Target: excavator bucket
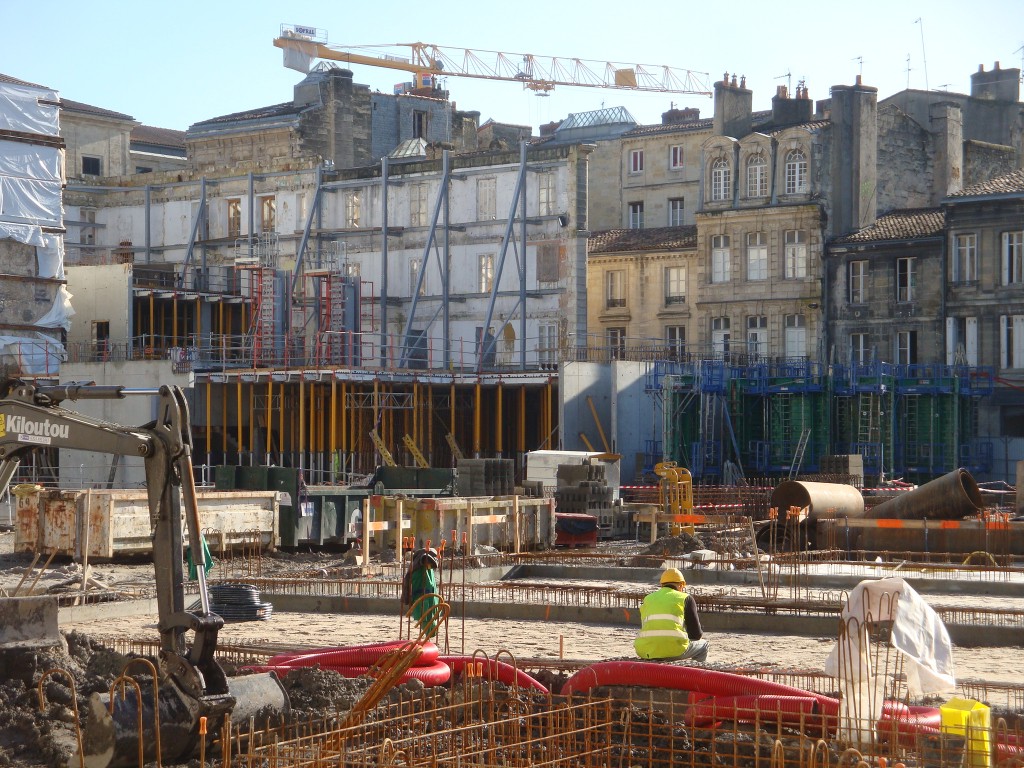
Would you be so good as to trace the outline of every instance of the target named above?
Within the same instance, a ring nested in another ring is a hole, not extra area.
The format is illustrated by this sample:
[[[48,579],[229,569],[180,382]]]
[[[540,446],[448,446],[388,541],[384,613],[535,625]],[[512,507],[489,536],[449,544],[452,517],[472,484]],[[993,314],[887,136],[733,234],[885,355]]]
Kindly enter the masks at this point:
[[[58,603],[54,596],[0,597],[0,650],[27,649],[38,649],[56,646],[62,643],[58,628]]]
[[[90,698],[82,732],[82,763],[87,768],[127,768],[155,760],[159,749],[162,764],[186,760],[197,753],[202,738],[212,741],[218,734],[228,711],[233,728],[248,727],[251,718],[265,719],[284,718],[289,712],[289,701],[281,682],[273,672],[227,679],[228,694],[193,698],[169,678],[163,679],[157,699],[158,705],[159,737],[156,733],[152,684],[142,679],[137,690],[131,685],[123,692],[117,687],[112,713],[109,694],[93,694]],[[207,718],[207,736],[200,736],[200,717]],[[74,755],[68,765],[79,765],[79,755]]]

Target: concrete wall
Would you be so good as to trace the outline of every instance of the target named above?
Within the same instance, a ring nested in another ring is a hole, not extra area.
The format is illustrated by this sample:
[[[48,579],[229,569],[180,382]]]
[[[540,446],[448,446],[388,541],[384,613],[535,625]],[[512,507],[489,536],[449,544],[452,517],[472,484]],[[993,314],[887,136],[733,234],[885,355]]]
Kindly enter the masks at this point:
[[[135,388],[155,388],[165,384],[188,388],[190,384],[189,376],[173,373],[171,361],[110,362],[67,364],[61,366],[61,381],[84,381]],[[127,427],[139,426],[156,419],[158,398],[146,395],[107,400],[86,400],[64,403],[65,407],[75,412]],[[113,458],[110,454],[88,451],[60,450],[60,488],[106,487]],[[115,488],[133,488],[144,487],[145,477],[141,458],[122,457],[118,460],[114,483]],[[190,410],[195,411],[194,403],[190,403]]]
[[[109,339],[123,341],[131,336],[130,304],[132,276],[133,267],[129,264],[114,265],[87,267],[67,266],[68,291],[72,294],[76,313],[71,319],[71,327],[67,335],[68,345],[93,343],[93,321],[105,321],[109,323]]]
[[[579,437],[580,432],[584,433],[595,451],[603,451],[604,447],[587,398],[591,398],[611,451],[621,455],[620,478],[622,483],[631,483],[642,469],[642,461],[638,463],[638,454],[644,453],[644,440],[661,434],[661,413],[644,389],[647,363],[615,361],[611,365],[596,363],[572,362],[563,365],[560,376],[562,399],[559,417],[561,448],[565,450],[589,450]]]
[[[650,438],[660,440],[662,431],[662,404],[645,391],[646,375],[650,364],[626,361],[613,361],[612,366],[612,381],[611,426],[605,425],[613,451],[623,456],[620,462],[620,475],[627,484],[640,475],[643,469],[643,457],[646,440]]]

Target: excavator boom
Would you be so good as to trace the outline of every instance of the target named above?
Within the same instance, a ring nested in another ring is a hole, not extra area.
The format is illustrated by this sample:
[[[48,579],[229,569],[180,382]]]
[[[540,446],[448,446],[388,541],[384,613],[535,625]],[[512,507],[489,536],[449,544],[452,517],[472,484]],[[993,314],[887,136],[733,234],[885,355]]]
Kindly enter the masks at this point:
[[[81,449],[141,457],[144,461],[151,522],[161,650],[160,657],[159,725],[162,738],[148,740],[148,754],[153,758],[158,744],[164,761],[190,755],[200,742],[200,718],[216,722],[235,708],[236,700],[225,675],[214,656],[223,618],[211,612],[204,568],[198,568],[200,611],[194,612],[185,609],[182,515],[191,545],[198,548],[202,538],[192,464],[192,447],[188,403],[181,388],[164,386],[156,390],[132,390],[124,387],[38,386],[19,381],[5,382],[0,404],[0,493],[11,480],[22,456],[40,447]],[[88,708],[83,740],[86,764],[100,768],[137,764],[138,720],[154,729],[156,720],[152,711],[140,712],[132,697],[122,698],[112,707],[108,698],[95,693]],[[59,404],[67,399],[123,398],[130,395],[158,395],[157,419],[142,427],[126,427],[70,411]],[[264,680],[246,680],[247,708],[253,698],[278,711],[287,711],[287,696],[276,677],[266,675]],[[9,610],[0,598],[0,617]],[[186,632],[193,632],[191,647],[186,644]]]

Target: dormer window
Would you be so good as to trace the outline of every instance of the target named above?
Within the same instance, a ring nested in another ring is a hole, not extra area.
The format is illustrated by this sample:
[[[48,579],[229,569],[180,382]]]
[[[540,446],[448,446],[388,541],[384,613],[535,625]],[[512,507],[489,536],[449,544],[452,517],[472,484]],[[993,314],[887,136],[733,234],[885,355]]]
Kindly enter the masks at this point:
[[[712,163],[712,176],[711,199],[714,201],[730,200],[731,178],[731,169],[728,161],[724,158],[719,158]]]
[[[807,160],[802,150],[796,149],[787,154],[785,164],[785,188],[786,194],[805,194],[807,190]]]
[[[747,198],[754,198],[767,197],[768,193],[768,185],[767,162],[764,156],[759,153],[750,157],[747,162]]]

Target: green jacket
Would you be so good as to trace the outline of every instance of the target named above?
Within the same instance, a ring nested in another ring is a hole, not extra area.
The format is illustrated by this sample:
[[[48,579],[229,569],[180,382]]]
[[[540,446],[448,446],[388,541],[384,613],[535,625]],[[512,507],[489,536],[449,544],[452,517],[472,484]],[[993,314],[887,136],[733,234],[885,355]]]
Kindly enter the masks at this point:
[[[645,598],[640,609],[642,625],[641,630],[634,642],[634,647],[638,656],[645,659],[669,658],[681,655],[688,649],[689,640],[684,621],[684,613],[688,596],[686,592],[681,592],[669,587],[662,587]]]

